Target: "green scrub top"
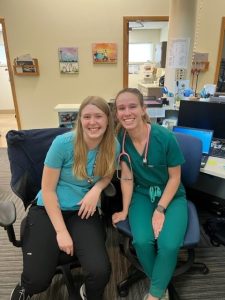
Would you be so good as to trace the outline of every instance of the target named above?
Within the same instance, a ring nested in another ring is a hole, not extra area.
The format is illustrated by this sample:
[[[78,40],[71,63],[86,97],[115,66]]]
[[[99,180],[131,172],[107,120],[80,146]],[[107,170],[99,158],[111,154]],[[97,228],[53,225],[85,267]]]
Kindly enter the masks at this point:
[[[151,129],[149,139],[149,148],[147,154],[147,164],[143,163],[145,150],[141,156],[133,144],[127,132],[126,134],[125,145],[125,150],[130,156],[134,179],[134,191],[143,193],[149,195],[152,202],[158,202],[164,190],[169,178],[168,168],[180,165],[184,163],[184,158],[174,134],[165,128],[157,124],[151,124]],[[183,185],[181,183],[174,197],[185,197],[185,191]],[[124,130],[120,130],[118,137],[121,145],[122,145]],[[130,168],[126,155],[121,157],[127,164]]]

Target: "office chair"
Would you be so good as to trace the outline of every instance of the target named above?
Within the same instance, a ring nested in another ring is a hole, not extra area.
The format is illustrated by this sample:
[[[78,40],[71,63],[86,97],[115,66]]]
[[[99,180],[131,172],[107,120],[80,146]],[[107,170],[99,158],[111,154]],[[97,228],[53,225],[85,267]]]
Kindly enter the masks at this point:
[[[178,263],[173,276],[177,276],[187,271],[192,267],[197,267],[203,274],[207,274],[209,270],[204,263],[195,262],[195,251],[200,239],[200,227],[196,209],[193,203],[188,199],[188,224],[182,248],[188,253],[184,261]],[[196,182],[199,175],[202,151],[202,145],[200,139],[179,133],[175,133],[175,135],[185,158],[185,162],[181,168],[181,172],[182,182],[185,188],[191,186]],[[121,235],[121,242],[120,247],[123,253],[131,263],[131,271],[129,276],[117,285],[119,295],[124,297],[128,294],[130,286],[137,281],[146,277],[139,263],[132,245],[132,234],[130,228],[128,218],[124,221],[118,222],[116,226]],[[170,299],[179,299],[179,296],[171,282],[168,287]]]
[[[31,204],[41,187],[41,180],[45,157],[50,146],[53,140],[57,135],[62,134],[72,129],[65,128],[38,129],[17,131],[12,130],[7,133],[8,154],[11,172],[11,187],[13,191],[23,202],[25,210]],[[25,224],[26,217],[22,220],[20,228],[20,240],[17,240],[14,231],[13,224],[16,219],[16,209],[13,202],[5,201],[0,201],[0,226],[4,227],[7,231],[9,240],[15,247],[21,247],[23,239],[23,231]],[[69,299],[76,299],[75,290],[71,269],[80,267],[78,260],[74,257],[68,256],[63,251],[60,255],[58,265],[56,269],[56,274],[62,272],[69,295]],[[108,191],[109,196],[114,194],[113,186],[109,186]]]

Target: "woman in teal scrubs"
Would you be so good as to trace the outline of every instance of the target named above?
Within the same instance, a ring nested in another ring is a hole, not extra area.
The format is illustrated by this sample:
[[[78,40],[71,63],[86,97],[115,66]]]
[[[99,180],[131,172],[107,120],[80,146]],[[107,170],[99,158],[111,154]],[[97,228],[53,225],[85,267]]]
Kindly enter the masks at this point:
[[[176,266],[177,258],[180,246],[182,245],[187,225],[187,203],[184,188],[180,182],[181,172],[181,166],[184,162],[183,156],[173,133],[162,127],[157,124],[151,124],[146,113],[146,109],[144,105],[143,96],[137,89],[128,88],[118,92],[115,103],[116,114],[119,124],[118,136],[122,149],[120,156],[121,166],[121,186],[123,198],[123,211],[113,214],[113,224],[125,219],[128,215],[133,237],[133,243],[139,260],[147,276],[150,280],[150,287],[149,292],[145,297],[146,300],[157,300],[162,298],[174,272]]]

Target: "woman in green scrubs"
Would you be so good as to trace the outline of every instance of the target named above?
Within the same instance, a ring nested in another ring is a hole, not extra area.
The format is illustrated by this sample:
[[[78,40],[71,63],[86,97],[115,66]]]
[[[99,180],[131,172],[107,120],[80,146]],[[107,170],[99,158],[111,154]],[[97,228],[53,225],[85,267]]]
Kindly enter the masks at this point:
[[[150,280],[150,287],[149,292],[145,297],[146,300],[157,300],[162,298],[174,272],[176,266],[177,258],[180,246],[182,245],[187,225],[187,203],[184,188],[180,182],[181,172],[181,166],[184,162],[184,158],[173,133],[162,127],[157,124],[151,124],[146,113],[146,109],[144,105],[143,96],[137,89],[127,88],[118,93],[115,102],[116,116],[119,122],[118,138],[121,144],[122,151],[120,155],[121,167],[121,186],[123,198],[123,211],[113,214],[113,224],[125,219],[128,215],[133,237],[133,243],[139,260],[147,276]]]

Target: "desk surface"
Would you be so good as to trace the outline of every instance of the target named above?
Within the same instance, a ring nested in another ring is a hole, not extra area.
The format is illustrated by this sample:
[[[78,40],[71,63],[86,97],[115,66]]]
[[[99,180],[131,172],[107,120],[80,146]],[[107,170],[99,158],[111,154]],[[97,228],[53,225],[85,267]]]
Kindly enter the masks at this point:
[[[54,109],[59,112],[68,112],[75,111],[77,112],[79,110],[80,104],[59,104],[55,106]]]
[[[207,163],[204,168],[201,168],[201,172],[207,174],[218,177],[223,178],[225,179],[225,159],[221,158],[214,157],[210,156],[208,159]]]

